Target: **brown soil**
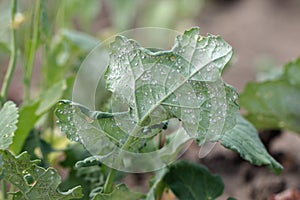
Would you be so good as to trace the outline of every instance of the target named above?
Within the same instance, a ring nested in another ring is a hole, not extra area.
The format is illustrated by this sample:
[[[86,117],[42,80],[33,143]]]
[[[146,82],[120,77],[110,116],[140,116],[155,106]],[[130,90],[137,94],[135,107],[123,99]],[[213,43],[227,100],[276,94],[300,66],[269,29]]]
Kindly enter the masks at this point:
[[[274,174],[266,167],[262,167],[254,166],[241,159],[238,154],[224,148],[220,145],[217,145],[211,153],[205,158],[200,160],[196,157],[199,149],[196,145],[190,148],[189,152],[185,154],[184,158],[188,158],[205,165],[214,173],[219,174],[223,179],[225,186],[224,194],[218,199],[226,199],[231,196],[241,200],[264,200],[269,198],[273,195],[284,191],[291,188],[300,189],[300,158],[298,154],[300,151],[300,139],[299,135],[287,132],[270,141],[270,153],[282,164],[284,168],[283,172],[279,175]]]
[[[258,61],[266,56],[272,58],[277,62],[279,66],[287,62],[300,56],[300,48],[299,50],[300,38],[299,36],[300,32],[300,1],[296,0],[233,0],[213,0],[205,6],[199,17],[197,24],[202,30],[202,34],[211,33],[221,35],[233,48],[235,53],[232,67],[226,73],[224,77],[226,81],[232,84],[241,91],[245,84],[250,80],[254,80],[255,68]]]

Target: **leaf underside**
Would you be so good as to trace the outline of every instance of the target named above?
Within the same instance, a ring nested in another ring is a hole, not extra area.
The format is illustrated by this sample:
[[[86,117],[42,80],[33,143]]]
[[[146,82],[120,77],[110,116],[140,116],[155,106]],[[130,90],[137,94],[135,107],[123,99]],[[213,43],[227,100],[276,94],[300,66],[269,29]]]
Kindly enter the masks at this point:
[[[224,134],[221,140],[221,144],[225,147],[239,153],[241,157],[253,164],[261,166],[262,165],[267,165],[270,169],[276,173],[280,173],[283,169],[281,165],[271,156],[269,154],[263,145],[259,138],[258,133],[251,123],[238,114],[237,117],[237,123],[235,127]]]
[[[130,144],[129,151],[138,152],[142,141],[147,142],[164,130],[170,119],[175,118],[181,121],[182,126],[191,138],[196,139],[200,146],[207,141],[217,141],[225,131],[232,128],[235,124],[235,115],[239,108],[236,102],[237,98],[236,90],[222,81],[220,77],[222,70],[232,56],[232,49],[221,37],[210,35],[206,37],[199,36],[199,28],[192,28],[176,38],[174,46],[171,50],[154,52],[142,47],[135,41],[119,35],[110,46],[110,62],[105,74],[107,89],[113,93],[109,103],[111,115],[106,112],[92,110],[76,103],[68,101],[62,101],[57,105],[56,114],[59,119],[59,125],[71,140],[76,141],[83,140],[87,143],[92,143],[86,140],[96,140],[101,139],[100,135],[104,136],[117,145],[122,146],[129,136],[136,137],[136,142]],[[89,132],[89,139],[84,135]]]
[[[29,200],[34,199],[56,200],[59,199],[64,200],[73,199],[77,199],[82,197],[81,188],[80,186],[76,187],[65,192],[60,192],[57,188],[61,181],[60,177],[56,170],[52,168],[45,169],[37,166],[38,160],[32,161],[30,160],[30,156],[28,153],[24,152],[18,156],[14,156],[10,151],[6,150],[2,151],[1,149],[0,153],[2,156],[2,160],[3,164],[2,169],[4,172],[4,179],[8,181],[20,190],[13,194],[15,199]]]

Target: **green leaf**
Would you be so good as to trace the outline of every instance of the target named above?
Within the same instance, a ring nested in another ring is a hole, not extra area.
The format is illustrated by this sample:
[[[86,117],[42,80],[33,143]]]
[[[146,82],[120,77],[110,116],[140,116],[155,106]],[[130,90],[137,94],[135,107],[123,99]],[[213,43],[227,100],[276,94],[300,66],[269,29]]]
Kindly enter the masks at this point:
[[[237,99],[237,95],[227,96],[229,90],[229,94],[237,93],[232,88],[224,84],[220,77],[222,70],[231,57],[232,53],[232,49],[222,38],[211,35],[205,37],[199,36],[199,28],[192,28],[176,38],[174,45],[170,51],[159,51],[153,52],[140,46],[137,42],[118,35],[112,45],[110,62],[105,75],[108,88],[113,94],[115,106],[124,104],[128,106],[130,112],[123,117],[128,121],[135,122],[136,126],[153,126],[171,118],[176,118],[182,120],[182,124],[184,128],[192,137],[197,138],[199,143],[203,144],[207,138],[215,141],[221,133],[224,125],[223,117],[232,112],[236,113],[238,106],[235,109],[227,110],[229,104]],[[234,125],[234,121],[227,122]],[[134,134],[140,135],[143,133],[135,133]],[[131,126],[127,129],[134,129]],[[224,99],[225,96],[229,98]]]
[[[12,145],[10,147],[12,151],[16,154],[20,153],[22,149],[26,139],[31,129],[32,129],[39,118],[40,117],[36,115],[36,111],[39,105],[38,101],[32,103],[24,105],[19,109],[19,120],[17,124],[18,129],[16,130]]]
[[[11,150],[16,154],[20,153],[22,149],[28,135],[42,115],[48,111],[62,96],[66,88],[66,84],[65,80],[63,80],[55,84],[44,93],[43,94],[41,98],[33,102],[31,102],[27,104],[22,105],[19,111],[19,116],[20,114],[19,120],[17,126],[18,128],[13,139],[13,143],[11,146]]]
[[[300,86],[300,59],[299,57],[296,61],[292,62],[290,62],[284,66],[284,70],[283,79],[289,82],[291,85],[296,86]]]
[[[68,147],[64,150],[65,158],[62,162],[59,163],[64,167],[71,167],[73,168],[76,163],[77,162],[86,158],[92,155],[89,154],[89,153],[81,144],[77,143],[72,143],[67,146]]]
[[[26,139],[22,149],[22,151],[26,151],[31,157],[31,159],[39,159],[40,157],[45,158],[47,158],[49,154],[56,151],[51,144],[47,142],[41,137],[41,132],[38,130],[34,129],[30,131],[30,132]],[[47,166],[49,165],[47,160],[45,159],[44,158],[41,162],[40,166]]]
[[[16,106],[13,102],[9,101],[7,102],[6,102],[0,111],[0,128],[1,126],[0,133],[0,149],[3,150],[8,148],[12,143],[14,135],[14,133],[17,128],[16,123],[17,125],[18,119],[18,110]]]
[[[236,114],[239,108],[236,102],[238,96],[236,90],[223,82],[220,76],[226,64],[231,59],[232,49],[221,37],[210,35],[206,37],[201,36],[198,28],[193,28],[176,37],[174,45],[171,50],[150,50],[140,46],[137,42],[122,36],[117,36],[107,49],[110,57],[108,66],[103,77],[106,81],[107,88],[112,94],[106,105],[112,106],[105,111],[95,111],[78,103],[65,100],[58,103],[55,112],[58,118],[61,129],[73,141],[81,142],[93,155],[101,157],[100,161],[109,166],[120,170],[133,172],[140,171],[153,171],[165,166],[176,158],[186,142],[191,139],[195,139],[201,145],[208,141],[213,142],[219,140],[223,133],[234,126]],[[160,149],[158,141],[152,138],[167,129],[170,121],[174,119],[180,124],[175,132],[171,129],[176,137],[170,137],[171,141]],[[149,148],[150,144],[157,149]],[[155,144],[150,142],[155,140]]]
[[[171,189],[176,196],[181,200],[189,199],[190,200],[208,200],[215,199],[222,194],[224,187],[223,183],[220,176],[216,175],[212,175],[208,170],[208,169],[203,166],[185,161],[180,161],[170,166],[169,171],[164,177],[164,181]]]
[[[0,52],[1,50],[4,54],[5,53],[9,55],[10,51],[11,53],[9,45],[5,43],[0,41]]]
[[[61,181],[61,179],[58,173],[53,169],[49,168],[40,176],[38,180],[28,193],[26,193],[26,196],[30,199],[35,199],[33,198],[42,199],[51,199],[55,200],[60,199],[64,200],[73,199],[80,199],[82,196],[81,190],[81,186],[78,186],[69,190],[66,192],[61,192],[57,191],[57,188]]]
[[[280,173],[283,169],[281,165],[271,156],[269,154],[263,145],[259,138],[257,130],[253,126],[253,125],[238,114],[237,119],[237,125],[233,129],[226,132],[223,136],[221,140],[221,144],[225,147],[239,153],[242,158],[248,161],[252,164],[260,166],[263,165],[267,165],[270,169],[276,173]]]
[[[99,193],[91,200],[115,200],[119,199],[126,200],[138,200],[145,196],[144,195],[144,194],[136,192],[129,191],[127,187],[123,184],[116,186],[116,188],[111,192],[113,193],[107,194],[103,194]]]
[[[64,80],[61,81],[55,84],[44,93],[41,99],[41,101],[37,110],[36,111],[36,115],[38,116],[44,113],[50,109],[51,107],[55,105],[58,100],[62,98],[63,93],[66,89],[66,81]]]
[[[245,116],[248,120],[254,124],[256,128],[261,129],[288,129],[300,133],[300,105],[298,102],[300,98],[300,57],[298,60],[289,63],[284,66],[284,70],[282,75],[274,79],[262,82],[254,83],[248,83],[245,88],[243,92],[240,96],[240,104],[247,112]]]
[[[4,174],[4,179],[8,181],[15,186],[21,191],[17,193],[16,199],[26,199],[24,200],[37,199],[54,200],[61,199],[65,200],[72,199],[77,199],[82,197],[81,191],[81,187],[79,186],[69,190],[66,192],[61,192],[57,190],[57,188],[61,181],[61,179],[56,170],[52,168],[48,168],[47,170],[36,165],[40,161],[34,160],[36,161],[30,161],[30,155],[24,152],[18,156],[14,156],[13,154],[6,150],[7,151],[0,151],[2,155]]]
[[[84,33],[72,30],[64,29],[61,31],[61,35],[69,41],[71,42],[79,48],[86,52],[88,52],[92,50],[98,43],[99,45],[99,41],[98,39]]]
[[[93,123],[88,123],[87,119],[97,120],[101,128],[101,132],[108,137],[118,145],[122,145],[122,141],[127,141],[128,135],[136,137],[143,135],[150,138],[162,131],[169,119],[174,118],[181,120],[185,131],[201,145],[207,140],[216,141],[224,131],[234,126],[235,122],[235,114],[239,108],[236,103],[237,95],[236,91],[221,80],[220,75],[224,67],[231,57],[232,49],[222,38],[211,35],[205,37],[199,36],[199,28],[194,28],[177,37],[172,50],[153,52],[140,46],[137,42],[118,35],[111,45],[110,62],[105,74],[108,89],[113,93],[112,107],[113,113],[109,113],[98,111],[92,111],[79,104],[68,102],[59,102],[56,113],[64,130],[71,139],[78,140],[78,129],[75,124],[87,124],[92,130]],[[130,143],[130,151],[136,151],[140,148]],[[74,113],[79,115],[80,121],[74,122]],[[127,108],[119,111],[118,107]]]

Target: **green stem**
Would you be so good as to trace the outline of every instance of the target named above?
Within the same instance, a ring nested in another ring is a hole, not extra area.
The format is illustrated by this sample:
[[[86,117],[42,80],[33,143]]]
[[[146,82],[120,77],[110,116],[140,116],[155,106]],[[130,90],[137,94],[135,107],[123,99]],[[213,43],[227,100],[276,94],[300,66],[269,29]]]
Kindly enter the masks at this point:
[[[104,186],[103,193],[106,194],[110,193],[112,190],[113,182],[116,171],[116,170],[111,168],[105,183]],[[133,142],[135,141],[136,137],[132,136],[133,135],[139,130],[136,126],[135,128],[129,136],[125,143],[124,144],[121,149],[124,150],[128,150],[128,149],[132,143]]]
[[[106,194],[111,193],[113,189],[113,183],[116,172],[116,170],[112,168],[110,168],[110,172],[109,172],[108,176],[104,185],[103,193]]]
[[[2,194],[2,198],[0,199],[6,200],[8,198],[7,193],[7,189],[6,182],[3,178],[3,180],[1,180],[1,186]]]
[[[124,150],[128,150],[130,146],[137,138],[131,135],[135,135],[133,134],[136,133],[137,128],[134,128],[132,132],[127,139],[121,149]]]
[[[110,171],[108,175],[108,176],[104,185],[103,193],[106,194],[110,193],[112,190],[113,182],[116,171],[115,169],[111,168],[110,167]],[[129,136],[125,143],[124,144],[121,149],[123,150],[127,150],[130,146],[130,144],[137,138],[131,135],[134,135],[139,129],[136,127]]]
[[[33,68],[35,57],[36,50],[38,45],[39,31],[40,18],[41,8],[41,0],[36,0],[35,9],[33,16],[33,24],[31,40],[29,48],[29,52],[27,57],[27,61],[25,67],[26,71],[25,72],[24,82],[25,88],[25,101],[28,101],[30,98],[30,94],[31,80]]]
[[[11,42],[11,54],[8,69],[4,78],[4,82],[3,82],[0,95],[0,99],[2,102],[3,103],[6,101],[7,97],[8,89],[10,85],[13,73],[15,69],[17,57],[17,49],[16,32],[16,28],[12,26],[12,30],[11,33],[12,37]],[[12,0],[11,11],[11,25],[13,25],[15,14],[16,16],[17,6],[17,0]]]
[[[162,133],[160,131],[158,141],[158,149],[160,149],[162,141]]]

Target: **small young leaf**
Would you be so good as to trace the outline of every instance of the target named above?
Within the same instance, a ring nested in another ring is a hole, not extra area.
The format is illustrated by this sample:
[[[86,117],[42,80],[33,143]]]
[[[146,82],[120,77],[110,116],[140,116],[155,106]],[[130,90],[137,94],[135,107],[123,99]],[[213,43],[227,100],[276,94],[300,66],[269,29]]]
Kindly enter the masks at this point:
[[[208,169],[203,166],[185,161],[180,161],[170,166],[169,171],[165,176],[163,180],[171,189],[174,194],[181,200],[208,200],[215,199],[222,194],[224,187],[223,183],[220,176],[216,175],[212,175],[208,170]]]
[[[3,163],[2,167],[4,171],[4,179],[8,181],[12,184],[16,186],[20,191],[15,194],[15,199],[26,199],[24,200],[35,199],[55,200],[60,199],[64,200],[73,199],[77,199],[82,197],[81,188],[80,186],[76,187],[65,192],[60,192],[57,188],[61,181],[59,176],[55,169],[49,168],[46,170],[36,165],[40,161],[34,160],[36,161],[30,161],[30,155],[24,152],[18,156],[14,156],[9,150],[1,151],[0,152],[2,156]]]
[[[0,111],[0,150],[3,150],[8,148],[12,142],[13,140],[14,133],[17,128],[16,123],[17,125],[18,119],[18,110],[16,106],[13,102],[9,101],[7,102],[6,102]]]
[[[129,191],[127,187],[123,184],[116,186],[116,188],[109,194],[105,194],[99,193],[91,199],[94,200],[115,200],[119,199],[126,200],[139,200],[144,197],[144,194],[136,192]]]
[[[239,153],[241,157],[253,164],[261,166],[262,165],[266,165],[273,171],[277,173],[281,173],[282,167],[273,157],[269,155],[259,138],[258,133],[251,123],[246,120],[240,115],[238,113],[237,120],[237,125],[232,129],[226,132],[223,136],[221,140],[221,144],[225,147]]]
[[[300,133],[300,104],[298,103],[300,99],[300,57],[298,60],[289,63],[284,66],[284,70],[282,75],[274,79],[262,82],[254,83],[248,83],[245,88],[243,92],[240,96],[240,103],[242,107],[246,109],[247,113],[245,117],[254,124],[256,128],[261,129],[288,129]]]

